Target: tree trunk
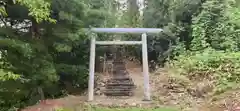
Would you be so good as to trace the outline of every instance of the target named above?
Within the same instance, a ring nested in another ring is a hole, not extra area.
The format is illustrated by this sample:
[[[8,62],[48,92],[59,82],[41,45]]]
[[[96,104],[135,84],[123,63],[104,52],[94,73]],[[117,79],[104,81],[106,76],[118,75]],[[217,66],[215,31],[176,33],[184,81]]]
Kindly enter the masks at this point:
[[[31,32],[32,38],[40,38],[39,28],[38,27],[38,23],[34,20],[32,20]]]
[[[41,100],[45,100],[45,97],[42,87],[39,86],[37,89],[38,92],[40,96]]]

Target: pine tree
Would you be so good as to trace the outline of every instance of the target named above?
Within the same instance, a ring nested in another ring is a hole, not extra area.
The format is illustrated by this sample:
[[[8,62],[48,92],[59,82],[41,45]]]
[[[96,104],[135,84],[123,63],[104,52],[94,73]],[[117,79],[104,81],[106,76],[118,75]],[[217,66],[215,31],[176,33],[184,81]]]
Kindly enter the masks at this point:
[[[105,3],[98,0],[87,0],[83,1],[75,0],[54,0],[50,1],[38,0],[34,2],[31,0],[17,0],[16,3],[5,1],[5,4],[1,11],[1,22],[4,23],[0,30],[1,39],[0,42],[1,53],[2,53],[1,59],[0,82],[1,89],[0,103],[2,107],[8,109],[13,106],[19,108],[24,106],[27,104],[35,104],[38,100],[54,96],[61,95],[61,91],[58,83],[62,76],[66,77],[67,79],[61,81],[67,81],[83,90],[87,85],[87,68],[89,48],[88,41],[88,36],[80,29],[91,27],[103,27],[106,20],[106,14],[107,7]]]

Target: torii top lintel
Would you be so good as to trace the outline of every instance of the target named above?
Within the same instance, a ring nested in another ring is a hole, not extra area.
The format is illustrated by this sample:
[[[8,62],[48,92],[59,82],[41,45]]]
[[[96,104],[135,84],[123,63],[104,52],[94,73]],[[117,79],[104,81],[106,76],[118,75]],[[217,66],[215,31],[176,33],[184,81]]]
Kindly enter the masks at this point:
[[[120,33],[125,34],[123,33],[138,34],[144,34],[142,33],[151,34],[157,34],[163,31],[162,29],[158,28],[89,28],[91,29],[86,29],[88,30],[95,33]]]

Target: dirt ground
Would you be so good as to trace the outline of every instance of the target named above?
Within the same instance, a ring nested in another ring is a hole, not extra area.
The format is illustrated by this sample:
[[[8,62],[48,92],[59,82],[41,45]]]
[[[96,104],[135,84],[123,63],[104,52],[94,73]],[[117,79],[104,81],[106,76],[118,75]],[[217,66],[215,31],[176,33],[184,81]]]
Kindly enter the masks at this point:
[[[227,92],[221,95],[215,96],[199,96],[196,91],[189,91],[189,86],[193,87],[195,86],[192,81],[187,81],[183,79],[185,78],[171,76],[175,74],[170,74],[169,69],[166,68],[157,70],[155,73],[150,74],[150,81],[152,98],[151,102],[142,102],[143,96],[143,78],[141,66],[132,62],[127,62],[127,68],[137,88],[133,97],[112,98],[104,96],[95,96],[93,102],[87,102],[87,95],[82,95],[76,96],[70,95],[63,98],[56,99],[52,100],[47,100],[43,101],[37,105],[28,107],[21,111],[52,111],[53,108],[58,107],[62,107],[69,108],[75,111],[84,111],[83,107],[87,105],[96,105],[104,107],[114,106],[123,107],[158,107],[165,106],[177,108],[182,111],[240,111],[240,94],[239,90],[235,90]]]

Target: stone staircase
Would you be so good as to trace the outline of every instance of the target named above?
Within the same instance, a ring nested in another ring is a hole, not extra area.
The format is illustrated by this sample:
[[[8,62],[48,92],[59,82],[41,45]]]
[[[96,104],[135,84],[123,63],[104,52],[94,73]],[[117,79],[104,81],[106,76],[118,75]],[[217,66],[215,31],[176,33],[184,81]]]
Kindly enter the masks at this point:
[[[113,63],[113,68],[112,77],[107,81],[105,85],[105,89],[104,94],[107,96],[132,96],[134,95],[134,91],[135,87],[133,80],[130,78],[129,74],[126,69],[125,64],[123,61],[119,60],[115,60]]]

